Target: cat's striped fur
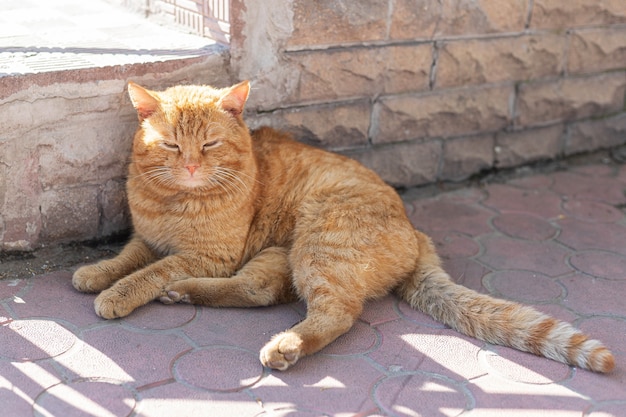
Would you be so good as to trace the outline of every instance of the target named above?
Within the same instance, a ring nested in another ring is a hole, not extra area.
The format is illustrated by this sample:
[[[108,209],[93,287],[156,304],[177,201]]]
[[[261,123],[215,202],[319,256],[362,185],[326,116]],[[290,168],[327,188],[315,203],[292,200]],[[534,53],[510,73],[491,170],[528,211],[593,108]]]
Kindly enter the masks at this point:
[[[307,302],[307,317],[295,326],[273,337],[261,351],[260,358],[265,366],[285,370],[301,357],[318,351],[349,330],[362,311],[365,301],[395,291],[412,306],[465,334],[493,343],[512,347],[602,373],[614,369],[614,357],[600,342],[589,339],[575,328],[525,306],[483,295],[452,282],[442,267],[430,239],[410,225],[400,197],[375,174],[353,160],[298,143],[285,134],[265,127],[250,134],[241,116],[250,88],[246,81],[225,90],[201,86],[174,87],[163,92],[151,92],[130,82],[128,91],[142,123],[135,137],[127,187],[134,228],[134,236],[118,257],[76,270],[72,284],[82,292],[101,292],[94,303],[97,314],[106,319],[124,316],[155,298],[167,303],[186,302],[211,306],[262,306],[302,299]]]

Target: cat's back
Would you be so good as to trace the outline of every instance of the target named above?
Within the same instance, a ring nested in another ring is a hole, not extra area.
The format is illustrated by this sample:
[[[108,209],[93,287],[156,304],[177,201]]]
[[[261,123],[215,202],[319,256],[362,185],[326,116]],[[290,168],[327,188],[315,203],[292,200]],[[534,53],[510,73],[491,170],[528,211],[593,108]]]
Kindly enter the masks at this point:
[[[308,193],[327,188],[341,188],[345,187],[362,190],[374,188],[381,192],[390,192],[395,195],[395,191],[381,180],[379,176],[356,161],[344,156],[307,145],[297,141],[288,133],[267,127],[262,127],[252,132],[253,147],[258,163],[261,177],[271,181],[274,186],[281,186],[298,189],[303,193]]]

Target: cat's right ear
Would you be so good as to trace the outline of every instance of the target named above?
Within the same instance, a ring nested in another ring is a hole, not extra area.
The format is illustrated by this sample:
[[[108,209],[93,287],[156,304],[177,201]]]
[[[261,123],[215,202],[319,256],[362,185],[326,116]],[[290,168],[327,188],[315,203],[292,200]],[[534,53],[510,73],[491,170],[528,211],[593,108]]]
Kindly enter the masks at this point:
[[[155,97],[151,95],[149,91],[129,80],[128,85],[128,91],[130,99],[139,116],[140,120],[150,117],[159,107],[159,102]]]

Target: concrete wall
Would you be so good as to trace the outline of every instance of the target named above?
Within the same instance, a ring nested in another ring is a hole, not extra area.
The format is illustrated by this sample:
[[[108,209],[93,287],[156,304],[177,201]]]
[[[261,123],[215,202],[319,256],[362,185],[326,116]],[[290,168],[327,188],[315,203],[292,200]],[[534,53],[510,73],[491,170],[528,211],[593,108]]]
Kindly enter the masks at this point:
[[[516,166],[539,159],[554,158],[626,143],[626,3],[622,0],[449,0],[436,2],[428,0],[231,0],[231,50],[203,58],[164,63],[0,78],[0,250],[28,250],[41,245],[105,237],[129,227],[123,184],[136,117],[124,90],[128,78],[157,89],[181,83],[205,83],[222,86],[241,79],[252,79],[253,89],[246,113],[251,127],[268,124],[293,131],[301,140],[352,156],[379,172],[385,180],[396,186],[414,186],[441,180],[460,180],[487,168]]]

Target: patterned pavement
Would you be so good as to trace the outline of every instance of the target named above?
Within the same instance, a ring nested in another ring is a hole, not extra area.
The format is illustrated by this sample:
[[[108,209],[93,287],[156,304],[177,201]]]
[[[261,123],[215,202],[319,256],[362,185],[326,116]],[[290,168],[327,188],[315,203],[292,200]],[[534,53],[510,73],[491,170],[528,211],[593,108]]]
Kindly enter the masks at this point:
[[[256,358],[259,350],[271,335],[301,320],[306,306],[298,304],[256,309],[213,309],[182,305],[166,306],[155,302],[120,320],[104,321],[93,314],[93,296],[77,293],[70,285],[71,270],[0,281],[0,402],[3,416],[281,416],[495,416],[571,416],[614,417],[626,415],[626,165],[598,164],[445,192],[422,198],[405,194],[406,207],[414,223],[434,237],[449,273],[459,282],[479,291],[531,304],[552,315],[571,322],[607,344],[616,355],[617,367],[611,375],[599,375],[506,348],[489,345],[456,333],[390,296],[370,303],[354,328],[320,353],[304,359],[287,372],[264,370]]]

